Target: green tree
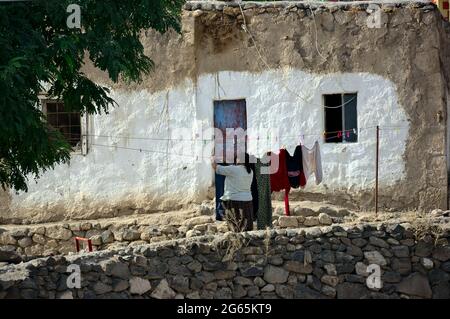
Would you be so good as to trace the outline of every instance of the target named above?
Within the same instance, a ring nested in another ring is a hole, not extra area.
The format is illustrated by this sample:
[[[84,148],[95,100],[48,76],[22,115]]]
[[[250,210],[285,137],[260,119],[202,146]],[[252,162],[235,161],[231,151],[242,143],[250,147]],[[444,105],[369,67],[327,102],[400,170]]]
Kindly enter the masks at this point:
[[[66,110],[79,112],[82,114],[105,113],[116,104],[109,94],[108,88],[100,86],[86,77],[81,70],[86,53],[97,68],[107,72],[112,81],[139,81],[153,69],[153,61],[145,55],[139,36],[142,30],[152,28],[163,33],[170,28],[180,31],[180,17],[183,0],[34,0],[32,1],[0,3],[0,183],[3,188],[27,191],[28,176],[37,179],[45,171],[70,160],[70,146],[59,132],[48,127],[44,115],[37,107],[39,102],[38,95],[46,89],[49,97],[63,100]],[[81,11],[81,29],[67,27],[67,19],[70,14],[66,12],[68,4],[79,4]]]

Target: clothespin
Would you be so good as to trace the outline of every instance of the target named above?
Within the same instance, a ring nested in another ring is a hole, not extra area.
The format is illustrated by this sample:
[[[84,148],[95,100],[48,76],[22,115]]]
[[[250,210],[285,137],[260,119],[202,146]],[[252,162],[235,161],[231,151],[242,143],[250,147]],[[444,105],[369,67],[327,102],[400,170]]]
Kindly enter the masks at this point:
[[[356,136],[357,134],[355,127],[354,129],[353,127],[353,132]]]
[[[348,130],[346,133],[347,138],[351,137],[350,136],[350,132]]]
[[[337,132],[337,136],[339,139],[342,135],[342,132],[340,131]]]

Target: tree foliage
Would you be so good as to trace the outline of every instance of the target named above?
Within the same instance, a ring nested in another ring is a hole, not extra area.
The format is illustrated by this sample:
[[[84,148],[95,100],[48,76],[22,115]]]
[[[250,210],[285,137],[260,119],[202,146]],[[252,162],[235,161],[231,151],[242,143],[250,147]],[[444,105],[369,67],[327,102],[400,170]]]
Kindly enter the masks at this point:
[[[112,81],[140,81],[144,75],[150,72],[153,66],[151,59],[145,55],[139,36],[142,30],[152,28],[163,33],[171,27],[179,32],[181,7],[185,0],[34,0],[32,1],[0,3],[0,183],[2,187],[26,191],[29,177],[37,179],[44,171],[53,168],[56,164],[68,162],[70,158],[70,146],[59,132],[48,127],[44,115],[39,108],[39,94],[45,91],[49,97],[62,100],[67,110],[90,114],[106,112],[116,104],[109,94],[109,90],[91,81],[81,70],[86,53],[97,68],[107,72]],[[68,4],[78,4],[81,9],[81,29],[67,27],[67,17],[71,14],[66,12]]]

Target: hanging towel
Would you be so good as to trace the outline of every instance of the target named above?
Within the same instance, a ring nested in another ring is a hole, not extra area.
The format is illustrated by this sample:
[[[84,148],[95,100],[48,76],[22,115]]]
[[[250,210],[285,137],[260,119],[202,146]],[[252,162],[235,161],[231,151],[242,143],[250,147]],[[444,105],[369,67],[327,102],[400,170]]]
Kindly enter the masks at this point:
[[[309,149],[302,144],[302,160],[304,173],[306,180],[314,173],[316,182],[317,185],[321,183],[323,176],[321,158],[320,147],[318,141],[316,141],[313,147]]]
[[[295,149],[293,157],[286,151],[286,163],[288,178],[291,187],[294,188],[304,187],[306,184],[306,180],[303,169],[302,156],[302,148],[299,144]]]
[[[258,207],[259,207],[257,215],[257,226],[259,230],[265,229],[272,226],[272,212],[271,197],[270,180],[270,176],[269,172],[270,162],[268,162],[268,157],[264,157],[264,162],[258,158],[256,164],[255,164],[257,184],[258,194]]]
[[[288,177],[286,163],[286,155],[287,151],[285,149],[281,149],[279,155],[271,153],[271,163],[278,164],[278,170],[274,173],[270,175],[270,180],[271,190],[276,192],[280,191],[284,189],[285,191],[284,202],[285,200],[285,211],[286,215],[289,215],[289,193],[291,188]]]

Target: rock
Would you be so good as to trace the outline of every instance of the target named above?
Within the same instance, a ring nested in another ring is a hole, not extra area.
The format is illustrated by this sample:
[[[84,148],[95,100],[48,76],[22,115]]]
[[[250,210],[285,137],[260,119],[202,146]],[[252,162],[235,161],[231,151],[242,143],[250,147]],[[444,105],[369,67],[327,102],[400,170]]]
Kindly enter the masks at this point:
[[[129,281],[125,280],[115,280],[113,286],[113,291],[116,292],[120,292],[125,290],[129,288]]]
[[[196,276],[196,278],[200,280],[206,284],[207,284],[215,280],[215,278],[213,274],[209,272],[204,271],[199,273]]]
[[[389,248],[389,244],[387,243],[383,240],[377,237],[373,236],[369,237],[369,243],[374,246],[379,247],[385,248]]]
[[[320,213],[318,217],[319,223],[323,225],[330,225],[332,224],[332,220],[330,216],[328,214],[324,213]]]
[[[72,231],[69,230],[61,227],[55,226],[51,227],[48,227],[46,231],[46,236],[53,239],[60,240],[65,240],[63,241],[69,240],[72,236]]]
[[[261,290],[261,292],[270,292],[275,291],[275,286],[271,284],[268,284],[264,286]]]
[[[423,241],[419,241],[416,246],[415,249],[415,255],[419,257],[428,257],[432,252],[433,248],[433,244],[431,243],[427,243]]]
[[[434,286],[433,287],[432,289],[433,293],[433,299],[450,299],[450,284],[447,280],[447,282],[441,282]]]
[[[106,272],[104,273],[110,274],[113,276],[123,279],[128,279],[130,275],[130,270],[129,272],[128,264],[121,262],[115,259],[111,259],[104,261],[100,262],[100,264],[101,268]]]
[[[310,216],[305,218],[304,225],[310,227],[319,225],[319,218],[315,216]]]
[[[264,272],[264,280],[269,283],[275,284],[280,283],[284,283],[288,280],[289,272],[282,268],[270,265],[269,265],[265,267]]]
[[[191,262],[187,265],[187,267],[188,269],[196,273],[201,271],[202,267],[202,264],[196,260],[195,260]]]
[[[367,265],[361,262],[357,262],[355,266],[355,270],[358,275],[367,277],[370,274],[367,271]]]
[[[234,272],[236,271],[222,270],[217,270],[219,271],[215,271],[214,274],[216,280],[225,280],[234,278],[236,273]]]
[[[334,263],[335,261],[335,255],[334,251],[330,250],[323,250],[320,254],[320,259],[325,262],[328,263]]]
[[[189,238],[199,236],[203,234],[200,231],[192,229],[193,230],[188,230],[186,233],[186,238]]]
[[[441,269],[446,272],[450,273],[450,262],[446,262],[441,264]]]
[[[151,285],[149,281],[149,280],[138,277],[133,277],[129,280],[130,292],[132,294],[142,295],[151,289]]]
[[[293,299],[294,295],[294,291],[290,286],[282,285],[276,285],[275,290],[277,295],[282,298],[285,299]]]
[[[325,269],[328,275],[335,276],[337,275],[336,266],[333,264],[326,264],[325,266],[324,264],[324,269]]]
[[[322,206],[324,207],[319,207],[321,208],[317,211],[320,213],[323,213],[328,215],[331,216],[337,216],[338,212],[334,209],[330,207],[326,206]]]
[[[404,294],[414,296],[425,298],[432,298],[432,292],[427,278],[421,274],[416,272],[417,273],[413,273],[406,278],[401,281],[396,287],[397,291]]]
[[[361,299],[368,295],[369,292],[367,288],[362,284],[344,282],[344,283],[339,284],[336,289],[338,299]]]
[[[247,291],[240,285],[234,285],[232,293],[233,298],[235,299],[239,299],[245,297],[247,295]]]
[[[285,264],[284,268],[289,271],[292,272],[304,274],[308,274],[312,273],[313,269],[311,264],[307,264],[305,265],[304,263],[296,261],[287,261]]]
[[[196,225],[211,223],[215,222],[214,221],[211,216],[197,216],[199,217],[194,217],[187,220],[183,222],[183,225],[188,227],[191,228],[195,226]]]
[[[450,279],[450,275],[439,269],[434,269],[430,271],[429,270],[428,277],[431,285],[435,285],[441,282],[446,282]]]
[[[199,224],[201,225],[196,225],[193,227],[193,231],[194,230],[198,231],[202,233],[206,232],[207,228],[209,224]]]
[[[388,283],[396,283],[400,282],[402,277],[401,276],[398,272],[390,271],[391,272],[386,272],[383,274],[382,275],[382,281]]]
[[[46,229],[44,226],[39,226],[41,227],[37,227],[35,230],[34,228],[34,233],[37,234],[41,235],[45,235]]]
[[[339,278],[336,276],[325,275],[321,277],[321,282],[329,286],[334,287],[339,283]]]
[[[33,242],[44,245],[47,241],[43,235],[35,233],[32,237]]]
[[[171,299],[175,298],[176,294],[175,291],[170,288],[166,279],[162,279],[151,295],[152,298],[159,299]]]
[[[22,238],[27,236],[29,232],[29,229],[27,228],[23,228],[25,229],[14,229],[9,232],[11,236],[17,239]]]
[[[260,291],[258,287],[254,286],[250,286],[247,291],[247,296],[251,298],[258,296],[260,293]]]
[[[250,279],[245,277],[239,276],[235,277],[233,280],[234,284],[235,283],[242,286],[250,286],[254,284],[254,282]]]
[[[319,293],[319,292],[308,287],[303,284],[298,284],[295,289],[295,298],[298,299],[322,299],[327,298],[327,297]]]
[[[406,275],[410,273],[412,268],[411,262],[409,258],[393,258],[391,262],[391,268],[396,271],[403,275]]]
[[[99,281],[94,284],[93,289],[96,294],[104,294],[112,291],[112,287],[111,286],[104,283],[100,281]]]
[[[424,258],[426,257],[420,259],[421,264],[425,269],[429,270],[433,268],[434,266],[434,264],[432,260],[428,258]]]
[[[445,262],[450,259],[450,246],[439,246],[434,250],[432,255],[433,257],[434,258],[442,262]]]
[[[363,253],[362,249],[357,246],[353,245],[348,245],[347,248],[346,253],[352,256],[361,257],[363,256]]]
[[[161,233],[167,235],[174,234],[178,233],[178,229],[174,226],[170,225],[163,225],[165,226],[161,227]]]
[[[278,220],[280,228],[287,228],[289,227],[294,228],[298,227],[298,220],[296,216],[280,216]]]
[[[253,281],[256,286],[261,287],[265,286],[266,284],[266,282],[260,277],[256,277]]]
[[[255,277],[262,276],[264,275],[264,271],[263,268],[255,266],[251,266],[242,270],[241,268],[241,275],[245,277]]]
[[[106,244],[114,242],[114,236],[112,231],[108,230],[105,230],[101,235],[101,240],[103,244]]]
[[[80,225],[80,230],[83,231],[87,231],[92,229],[92,224],[89,222],[82,222]]]
[[[22,260],[22,259],[18,253],[15,250],[13,246],[9,248],[9,246],[4,246],[6,247],[0,247],[0,262],[16,263],[20,263]]]
[[[65,292],[58,293],[57,297],[55,298],[60,299],[74,299],[73,296],[73,295],[72,291],[63,291]]]
[[[12,236],[8,233],[10,232],[3,232],[5,233],[0,233],[0,245],[15,245],[17,244],[17,240]]]
[[[313,210],[308,208],[298,206],[294,208],[293,212],[295,216],[304,216],[302,217],[314,216],[318,214]]]
[[[335,288],[325,285],[324,285],[321,290],[322,294],[324,294],[326,296],[333,298],[335,298],[336,294],[337,293]]]
[[[377,251],[366,251],[368,252],[364,252],[364,257],[367,259],[369,264],[376,264],[380,266],[386,266],[387,264],[387,262],[385,258]]]
[[[123,231],[122,239],[126,241],[134,241],[140,239],[141,235],[142,234],[138,231],[133,229],[127,229]]]
[[[102,245],[102,236],[100,235],[95,235],[89,238],[91,241],[93,245],[98,246]]]
[[[351,240],[353,245],[354,245],[361,248],[362,247],[363,247],[367,244],[367,240],[360,238],[355,238]]]
[[[392,247],[392,251],[394,255],[394,256],[398,257],[403,258],[409,257],[409,249],[407,246],[401,245],[399,246],[394,246]]]
[[[18,240],[18,245],[23,248],[25,248],[31,246],[33,243],[32,239],[29,237],[23,237],[23,238]]]

